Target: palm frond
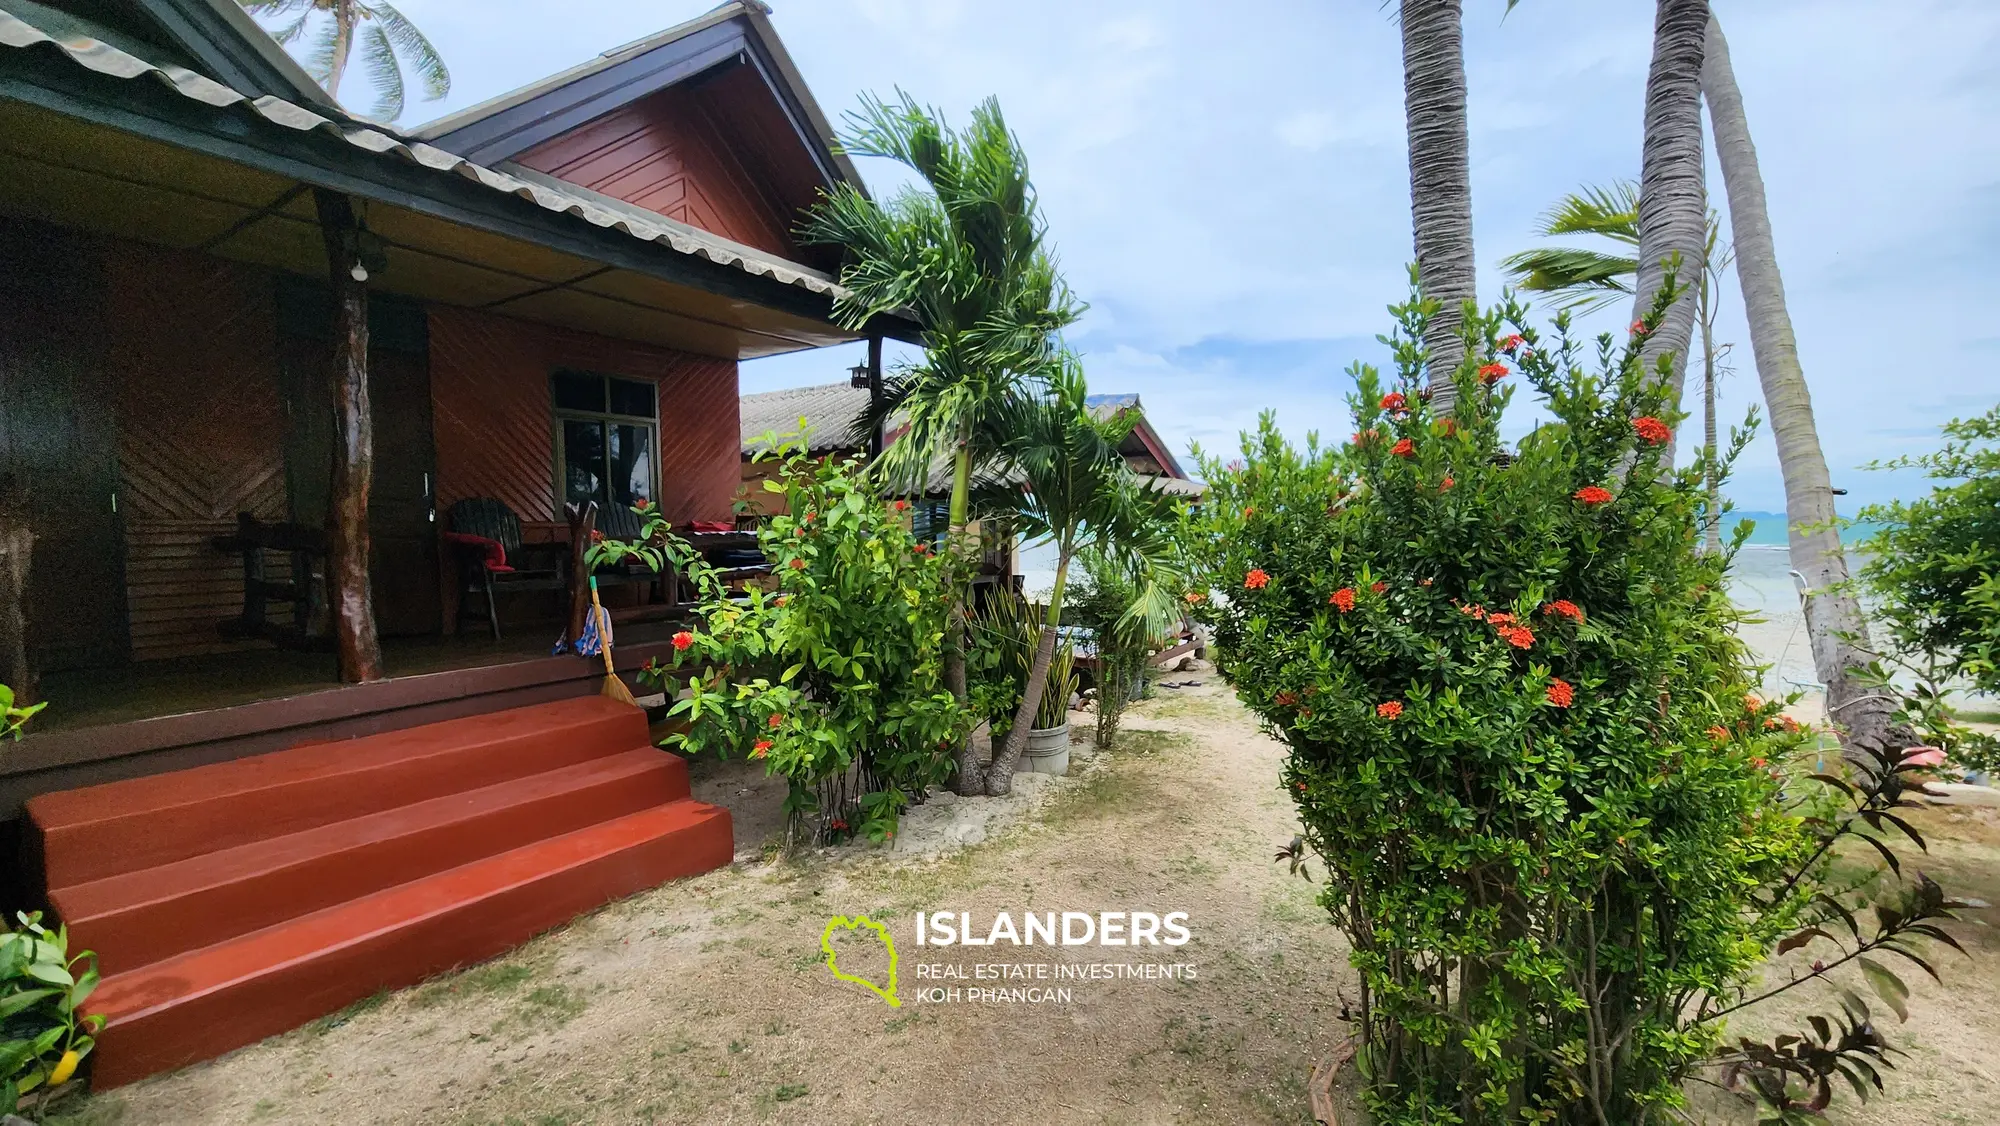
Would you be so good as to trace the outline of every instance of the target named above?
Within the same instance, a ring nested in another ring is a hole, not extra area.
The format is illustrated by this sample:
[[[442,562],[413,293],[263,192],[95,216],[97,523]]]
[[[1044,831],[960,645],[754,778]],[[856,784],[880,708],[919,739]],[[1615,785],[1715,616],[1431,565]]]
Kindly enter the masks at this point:
[[[1596,309],[1630,295],[1632,277],[1636,272],[1636,260],[1626,257],[1589,250],[1549,247],[1520,252],[1502,259],[1501,267],[1518,289],[1554,295],[1557,307],[1578,310]]]
[[[362,30],[360,37],[361,59],[370,83],[376,89],[377,101],[371,115],[377,120],[391,123],[401,116],[404,108],[404,84],[400,64],[393,46],[380,24],[370,24]]]
[[[424,86],[426,100],[438,100],[448,95],[451,81],[449,72],[440,52],[416,26],[387,0],[373,0],[367,6],[367,13],[394,46],[397,57],[416,74]]]
[[[1619,181],[1609,186],[1587,186],[1576,193],[1566,196],[1540,218],[1537,234],[1554,237],[1578,234],[1598,235],[1634,246],[1638,246],[1638,188],[1632,181]]]
[[[313,36],[305,57],[299,60],[310,76],[322,85],[331,88],[334,84],[333,68],[339,41],[340,31],[337,22],[330,20]]]
[[[313,11],[309,8],[300,14],[294,22],[270,31],[272,38],[281,45],[289,44],[298,38],[303,32],[313,15]]]

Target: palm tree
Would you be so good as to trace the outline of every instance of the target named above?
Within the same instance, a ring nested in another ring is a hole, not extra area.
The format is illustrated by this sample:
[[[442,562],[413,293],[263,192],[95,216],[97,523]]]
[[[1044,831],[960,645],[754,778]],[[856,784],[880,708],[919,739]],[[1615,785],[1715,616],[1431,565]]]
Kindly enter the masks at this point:
[[[1675,273],[1681,290],[1657,328],[1641,343],[1640,356],[1649,371],[1665,360],[1674,405],[1679,405],[1695,314],[1686,275],[1703,254],[1706,215],[1700,77],[1708,14],[1708,0],[1658,0],[1653,54],[1647,83],[1642,168],[1637,214],[1638,231],[1637,278],[1634,295],[1634,320],[1650,312],[1669,273]],[[1669,441],[1666,464],[1672,465],[1673,445]]]
[[[1141,577],[1138,596],[1124,616],[1153,625],[1176,614],[1172,585],[1177,499],[1148,486],[1126,466],[1117,449],[1137,421],[1136,412],[1124,412],[1102,421],[1093,418],[1084,402],[1084,381],[1073,357],[1066,354],[1051,397],[1016,403],[1004,452],[1021,483],[1013,486],[1014,474],[1002,476],[993,492],[995,507],[1028,542],[1051,541],[1058,552],[1055,577],[1022,699],[1003,745],[996,751],[986,778],[986,793],[997,796],[1010,792],[1011,780],[1047,684],[1057,641],[1067,574],[1078,552],[1091,551],[1110,557]]]
[[[1706,48],[1701,80],[1713,126],[1729,206],[1738,280],[1743,294],[1753,350],[1784,479],[1791,565],[1810,585],[1805,614],[1817,675],[1827,687],[1828,715],[1845,725],[1849,749],[1879,749],[1889,737],[1892,704],[1872,689],[1861,672],[1869,662],[1867,620],[1847,581],[1849,574],[1837,530],[1830,475],[1820,443],[1777,262],[1762,178],[1722,28],[1712,16],[1706,26]]]
[[[301,64],[336,99],[357,41],[368,80],[379,99],[369,116],[390,123],[401,117],[405,106],[404,68],[411,70],[422,82],[426,101],[444,98],[450,90],[450,75],[441,55],[423,33],[387,0],[237,0],[253,16],[289,21],[268,30],[279,44],[301,46],[306,52]]]
[[[1439,306],[1426,325],[1424,342],[1435,410],[1448,415],[1455,390],[1453,376],[1466,358],[1461,333],[1464,306],[1477,298],[1472,232],[1466,80],[1463,61],[1461,0],[1401,0],[1400,9],[1414,240],[1420,292]]]
[[[1057,334],[1083,312],[1063,282],[1045,243],[1046,231],[1023,151],[992,98],[980,103],[962,134],[947,129],[936,112],[922,108],[901,91],[895,104],[865,96],[860,111],[850,114],[843,146],[849,153],[893,159],[917,173],[927,190],[909,186],[883,203],[844,183],[811,211],[801,233],[807,241],[841,246],[846,252],[834,316],[856,330],[877,316],[897,310],[913,313],[922,329],[923,355],[888,374],[881,397],[854,426],[857,436],[875,432],[892,416],[906,429],[877,461],[876,471],[892,491],[924,492],[938,460],[949,459],[951,484],[948,519],[953,550],[964,553],[972,473],[1005,441],[1007,418],[1019,399],[1037,397],[1059,364]],[[956,695],[964,699],[963,602],[954,611],[946,673]],[[981,775],[969,742],[959,748],[959,793],[979,793]]]
[[[1631,295],[1637,270],[1639,192],[1633,183],[1622,180],[1609,187],[1588,186],[1563,198],[1541,218],[1536,234],[1546,237],[1585,235],[1605,238],[1617,244],[1616,251],[1553,246],[1536,248],[1503,258],[1502,269],[1521,290],[1551,294],[1558,308],[1586,312],[1603,308]],[[1704,449],[1713,463],[1716,439],[1715,395],[1720,360],[1730,347],[1716,345],[1713,338],[1717,288],[1734,255],[1720,237],[1719,214],[1709,209],[1701,270],[1695,294],[1695,322],[1700,331],[1704,363],[1703,398]],[[1707,480],[1711,515],[1706,531],[1708,551],[1720,551],[1719,483],[1712,463]]]

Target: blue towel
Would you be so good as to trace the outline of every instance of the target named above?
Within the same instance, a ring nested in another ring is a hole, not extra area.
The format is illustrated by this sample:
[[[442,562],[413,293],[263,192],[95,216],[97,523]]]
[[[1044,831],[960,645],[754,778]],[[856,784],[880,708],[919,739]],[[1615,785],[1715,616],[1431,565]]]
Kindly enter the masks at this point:
[[[586,615],[586,623],[581,637],[572,645],[560,637],[552,650],[552,655],[562,655],[567,652],[573,652],[580,656],[595,657],[601,653],[604,641],[616,643],[606,614],[604,638],[599,637],[598,611],[594,606]]]

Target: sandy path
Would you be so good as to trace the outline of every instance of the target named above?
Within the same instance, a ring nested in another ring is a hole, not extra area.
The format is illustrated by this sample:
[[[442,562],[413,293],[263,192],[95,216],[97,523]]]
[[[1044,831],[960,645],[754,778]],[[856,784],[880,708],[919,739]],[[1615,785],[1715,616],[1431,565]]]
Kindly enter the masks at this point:
[[[858,848],[773,866],[754,859],[624,901],[483,967],[396,994],[232,1055],[99,1098],[91,1118],[126,1123],[434,1123],[1023,1122],[1304,1122],[1306,1069],[1342,1035],[1334,983],[1351,979],[1342,947],[1313,902],[1313,888],[1270,860],[1293,831],[1289,804],[1276,785],[1279,753],[1204,669],[1202,687],[1166,693],[1129,713],[1130,743],[1049,791],[1035,817],[979,845],[924,859]],[[1181,948],[915,948],[915,910],[965,911],[987,921],[995,911],[1188,911],[1193,940]],[[1197,980],[1072,981],[1070,1002],[925,1004],[914,1000],[916,963],[1074,963],[1088,961],[1194,963]],[[865,913],[891,926],[901,957],[901,1009],[828,974],[817,947],[829,915]],[[770,803],[782,794],[774,788],[738,797]]]

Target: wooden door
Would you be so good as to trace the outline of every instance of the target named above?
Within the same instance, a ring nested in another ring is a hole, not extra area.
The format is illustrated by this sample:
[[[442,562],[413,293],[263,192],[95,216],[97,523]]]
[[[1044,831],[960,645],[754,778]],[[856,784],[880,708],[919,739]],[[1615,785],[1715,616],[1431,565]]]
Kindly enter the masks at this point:
[[[426,319],[420,305],[379,295],[370,295],[369,393],[373,430],[373,470],[369,509],[372,589],[378,633],[386,637],[436,634],[441,630],[442,615],[435,515],[435,465]],[[287,277],[280,287],[281,367],[287,418],[286,459],[293,520],[316,527],[325,523],[330,489],[334,427],[331,400],[331,306],[327,288]]]
[[[116,506],[118,437],[107,360],[102,247],[80,235],[40,224],[0,219],[0,505],[14,521],[24,517],[35,538],[24,609],[30,663],[44,671],[124,662],[129,652],[122,535]]]

